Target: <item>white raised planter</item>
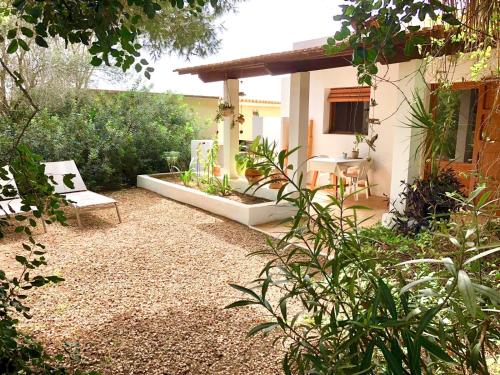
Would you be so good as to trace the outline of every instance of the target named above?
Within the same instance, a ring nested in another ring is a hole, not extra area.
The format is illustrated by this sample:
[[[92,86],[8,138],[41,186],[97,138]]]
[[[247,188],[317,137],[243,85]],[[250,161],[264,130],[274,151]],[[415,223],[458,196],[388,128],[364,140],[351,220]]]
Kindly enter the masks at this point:
[[[151,175],[139,175],[137,178],[137,186],[157,193],[168,198],[200,208],[207,211],[230,219],[249,226],[252,226],[285,219],[294,215],[297,210],[286,202],[281,202],[277,205],[276,202],[269,202],[254,204],[245,204],[222,197],[208,194],[195,189],[190,188],[156,178],[166,174],[153,174]]]

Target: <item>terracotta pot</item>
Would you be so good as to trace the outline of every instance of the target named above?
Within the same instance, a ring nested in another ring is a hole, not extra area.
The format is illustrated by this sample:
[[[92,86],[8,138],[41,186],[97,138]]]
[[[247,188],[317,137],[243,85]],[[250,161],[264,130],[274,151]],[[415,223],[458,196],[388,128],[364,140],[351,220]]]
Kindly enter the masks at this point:
[[[252,184],[254,183],[258,183],[263,177],[263,175],[258,169],[254,168],[247,168],[245,171],[245,176],[248,182]]]
[[[269,186],[270,189],[280,189],[284,184],[285,186],[286,181],[284,181],[284,178],[280,171],[276,169],[274,169],[269,176],[270,181]]]
[[[236,117],[235,122],[241,125],[243,125],[245,121],[245,120],[244,116],[240,114],[240,115]]]
[[[354,159],[358,159],[359,157],[359,150],[355,151],[356,150],[352,150],[351,153],[351,158]]]
[[[233,115],[234,111],[232,108],[225,108],[221,111],[222,113],[222,115],[226,117],[229,116]]]
[[[221,176],[221,167],[217,165],[215,167],[214,165],[213,171],[213,175],[217,177]]]

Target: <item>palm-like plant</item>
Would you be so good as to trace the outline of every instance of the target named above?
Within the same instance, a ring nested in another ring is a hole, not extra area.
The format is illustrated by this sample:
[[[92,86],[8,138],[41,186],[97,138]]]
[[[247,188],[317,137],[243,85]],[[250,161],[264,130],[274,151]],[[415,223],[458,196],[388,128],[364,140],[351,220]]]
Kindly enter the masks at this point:
[[[410,106],[410,116],[407,121],[407,126],[417,130],[417,136],[421,141],[416,150],[416,156],[420,154],[425,164],[429,162],[430,168],[430,178],[435,179],[439,171],[439,161],[443,156],[450,155],[454,148],[454,136],[457,124],[455,115],[455,111],[457,102],[457,95],[448,89],[438,90],[438,104],[435,109],[436,115],[428,111],[420,95],[415,93],[413,102]]]

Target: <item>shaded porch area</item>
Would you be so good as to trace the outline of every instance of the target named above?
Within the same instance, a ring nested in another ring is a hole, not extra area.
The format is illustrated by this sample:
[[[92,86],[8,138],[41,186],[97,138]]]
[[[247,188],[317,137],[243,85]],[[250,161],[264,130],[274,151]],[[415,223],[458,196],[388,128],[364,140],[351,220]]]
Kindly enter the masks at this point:
[[[360,209],[356,210],[357,219],[361,227],[369,227],[374,225],[381,221],[383,214],[387,212],[389,203],[387,198],[383,197],[373,196],[366,198],[364,194],[360,194],[358,201],[353,197],[348,198],[346,202],[346,207],[357,206],[364,206],[369,209],[364,210]],[[273,238],[280,239],[289,231],[289,225],[280,220],[268,223],[254,226],[252,228]],[[335,191],[325,191],[318,194],[317,200],[318,202],[326,205],[329,201],[329,194],[335,194]]]

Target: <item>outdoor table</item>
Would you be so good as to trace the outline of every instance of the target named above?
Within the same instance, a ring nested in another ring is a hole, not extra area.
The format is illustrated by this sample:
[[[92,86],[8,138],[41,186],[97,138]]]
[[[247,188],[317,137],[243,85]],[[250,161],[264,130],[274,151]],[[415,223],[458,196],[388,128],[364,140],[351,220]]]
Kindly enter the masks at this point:
[[[362,158],[354,159],[348,159],[340,157],[314,157],[308,161],[308,171],[312,171],[311,189],[315,189],[319,172],[325,172],[330,173],[331,183],[332,185],[337,186],[337,181],[338,177],[336,173],[338,167],[347,169],[348,167],[359,166],[363,160]]]

